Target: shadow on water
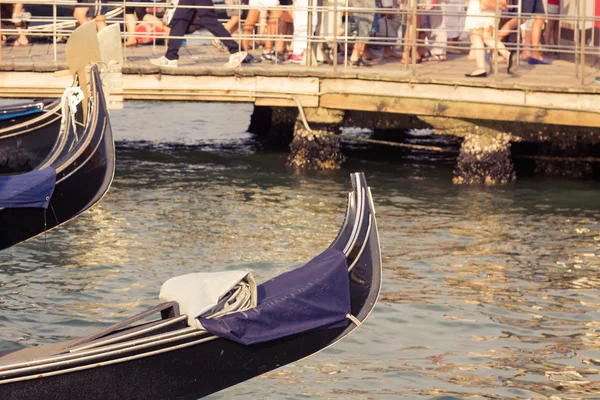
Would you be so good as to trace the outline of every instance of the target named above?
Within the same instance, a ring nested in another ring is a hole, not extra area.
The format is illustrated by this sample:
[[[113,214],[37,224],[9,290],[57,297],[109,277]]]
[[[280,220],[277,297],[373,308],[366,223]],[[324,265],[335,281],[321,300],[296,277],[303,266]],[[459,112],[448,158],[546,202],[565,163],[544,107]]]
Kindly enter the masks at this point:
[[[211,396],[215,399],[243,398],[414,399],[597,399],[600,392],[600,207],[599,182],[524,178],[503,187],[462,187],[451,185],[452,161],[434,162],[429,155],[346,142],[348,160],[340,172],[296,174],[285,167],[287,152],[264,148],[259,140],[245,132],[252,108],[245,105],[166,103],[127,103],[125,110],[112,112],[111,118],[118,142],[116,179],[110,191],[100,204],[65,226],[29,242],[0,253],[0,350],[87,334],[156,303],[160,285],[170,277],[191,272],[249,268],[260,282],[307,260],[327,246],[341,224],[349,185],[348,172],[365,170],[376,204],[384,267],[384,284],[380,302],[371,317],[357,332],[324,352]],[[456,147],[458,142],[421,133],[402,136],[402,140]],[[366,135],[371,133],[355,131],[348,134]]]

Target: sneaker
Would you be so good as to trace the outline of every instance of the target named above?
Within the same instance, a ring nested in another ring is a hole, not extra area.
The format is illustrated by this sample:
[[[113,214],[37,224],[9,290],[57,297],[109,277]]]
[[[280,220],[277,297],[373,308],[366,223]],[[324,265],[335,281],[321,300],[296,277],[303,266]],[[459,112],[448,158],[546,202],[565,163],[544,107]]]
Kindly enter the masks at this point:
[[[280,54],[278,54],[273,50],[269,52],[263,52],[261,56],[262,60],[267,60],[276,63],[283,63],[284,61],[284,57]]]
[[[245,51],[239,51],[241,52],[234,53],[230,55],[229,60],[224,66],[227,68],[235,68],[239,67],[244,60],[245,60],[248,55],[249,54]]]
[[[304,61],[304,52],[301,54],[292,54],[289,59],[288,61],[291,63],[298,64],[302,64]]]
[[[150,59],[150,63],[154,65],[159,67],[170,68],[177,68],[178,66],[178,60],[170,60],[164,56],[163,56],[159,58]]]
[[[243,59],[242,63],[245,64],[259,63],[263,60],[260,58],[256,58],[251,54],[248,53],[244,59]]]
[[[19,14],[13,14],[12,17],[11,22],[15,24],[20,24],[18,23],[29,21],[31,18],[31,13],[23,11]]]

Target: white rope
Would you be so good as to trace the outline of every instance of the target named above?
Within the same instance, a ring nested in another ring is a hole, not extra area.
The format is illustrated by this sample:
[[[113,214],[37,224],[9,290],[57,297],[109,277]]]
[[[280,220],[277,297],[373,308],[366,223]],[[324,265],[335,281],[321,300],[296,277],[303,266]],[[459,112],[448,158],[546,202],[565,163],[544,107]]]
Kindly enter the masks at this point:
[[[351,314],[349,313],[345,316],[358,327],[363,323],[354,316]]]
[[[61,111],[62,115],[61,124],[64,125],[66,117],[67,108],[69,109],[71,116],[71,121],[73,130],[76,138],[78,139],[77,134],[76,124],[76,120],[75,115],[77,111],[77,107],[84,98],[83,91],[78,87],[70,87],[66,89],[61,98]]]

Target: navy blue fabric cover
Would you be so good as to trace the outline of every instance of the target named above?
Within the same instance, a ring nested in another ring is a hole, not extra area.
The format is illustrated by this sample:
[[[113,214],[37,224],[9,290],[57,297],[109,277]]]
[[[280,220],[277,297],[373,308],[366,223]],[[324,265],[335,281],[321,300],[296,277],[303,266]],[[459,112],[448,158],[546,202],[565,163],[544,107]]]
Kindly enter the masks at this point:
[[[0,176],[0,207],[5,208],[17,208],[32,207],[47,208],[56,183],[56,173],[54,169],[50,167],[40,170],[36,170],[18,175]]]
[[[42,108],[40,107],[36,107],[38,108],[32,108],[24,110],[7,112],[5,113],[0,113],[0,121],[5,120],[7,120],[15,118],[33,114],[37,114],[42,112]]]
[[[258,307],[212,319],[200,318],[201,324],[209,331],[215,335],[233,340],[246,345],[264,342],[299,333],[320,329],[343,327],[348,323],[346,316],[351,311],[349,280],[346,259],[343,253],[334,249],[328,249],[303,266],[280,275],[258,286]]]

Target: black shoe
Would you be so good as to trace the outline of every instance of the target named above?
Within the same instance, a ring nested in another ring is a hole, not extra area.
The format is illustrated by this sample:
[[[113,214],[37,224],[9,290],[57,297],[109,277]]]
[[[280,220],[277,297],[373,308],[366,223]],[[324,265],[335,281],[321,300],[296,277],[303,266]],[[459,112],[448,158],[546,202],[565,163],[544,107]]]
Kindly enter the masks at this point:
[[[465,74],[466,77],[475,78],[484,78],[488,76],[487,72],[481,72],[483,73],[475,74]]]
[[[351,61],[351,66],[354,67],[358,67],[362,66],[366,67],[370,67],[373,65],[371,64],[366,62],[361,58],[359,58],[359,59],[355,61]]]
[[[256,58],[250,54],[247,54],[247,55],[242,62],[242,64],[246,64],[259,63],[262,61],[260,58]]]
[[[515,60],[516,62],[516,52],[511,52],[509,55],[507,68],[507,72],[508,74],[512,74],[513,70],[513,67],[517,66],[516,65]]]

